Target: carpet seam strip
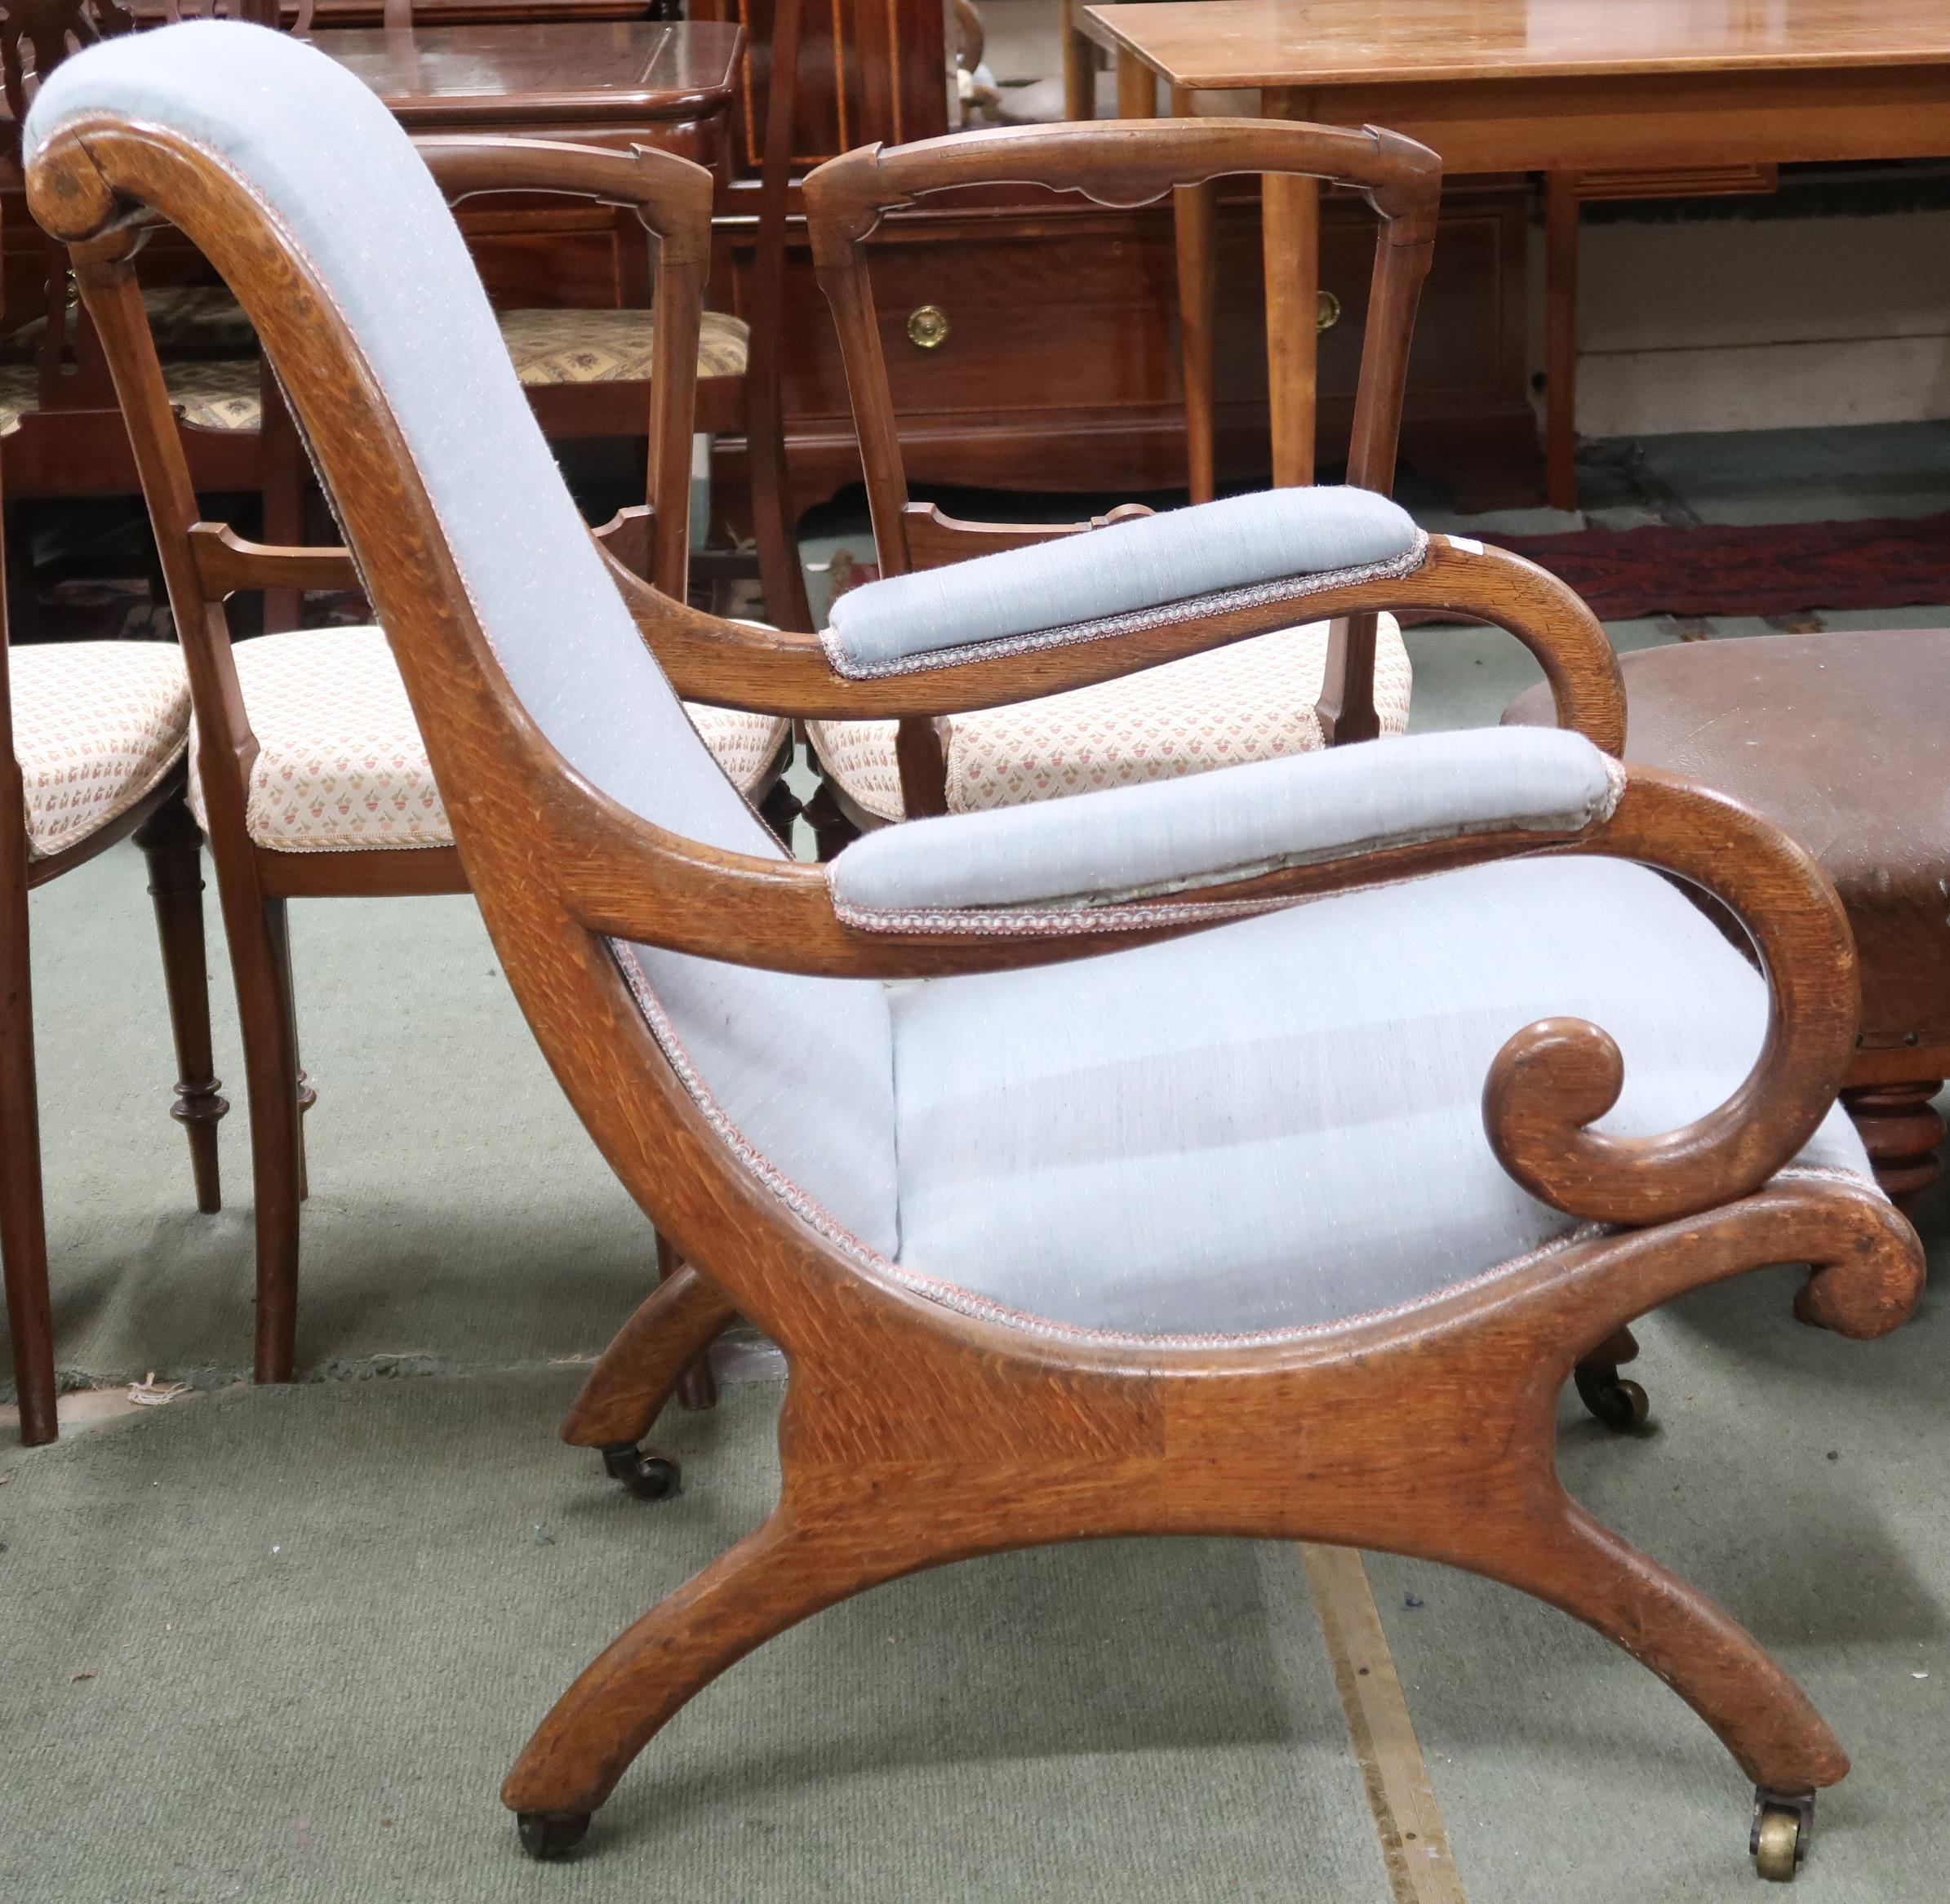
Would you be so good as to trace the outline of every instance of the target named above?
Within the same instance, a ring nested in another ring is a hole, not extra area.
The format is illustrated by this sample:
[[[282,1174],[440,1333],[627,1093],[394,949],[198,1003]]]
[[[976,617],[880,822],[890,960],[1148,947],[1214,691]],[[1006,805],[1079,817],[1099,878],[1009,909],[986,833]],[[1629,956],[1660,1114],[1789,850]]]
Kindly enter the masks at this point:
[[[1303,1543],[1302,1557],[1339,1695],[1374,1819],[1394,1904],[1468,1904],[1443,1822],[1359,1551]]]

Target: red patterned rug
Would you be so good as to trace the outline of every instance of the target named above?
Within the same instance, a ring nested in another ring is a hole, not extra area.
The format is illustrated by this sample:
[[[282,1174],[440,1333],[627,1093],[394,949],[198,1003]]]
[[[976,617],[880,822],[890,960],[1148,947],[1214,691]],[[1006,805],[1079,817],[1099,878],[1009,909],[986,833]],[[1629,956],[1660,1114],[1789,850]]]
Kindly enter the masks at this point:
[[[1480,539],[1519,553],[1566,581],[1602,619],[1628,619],[1661,614],[1688,617],[1790,615],[1806,610],[1877,609],[1950,604],[1950,513],[1915,518],[1752,526],[1646,526],[1624,530],[1595,529],[1535,536],[1485,535]]]

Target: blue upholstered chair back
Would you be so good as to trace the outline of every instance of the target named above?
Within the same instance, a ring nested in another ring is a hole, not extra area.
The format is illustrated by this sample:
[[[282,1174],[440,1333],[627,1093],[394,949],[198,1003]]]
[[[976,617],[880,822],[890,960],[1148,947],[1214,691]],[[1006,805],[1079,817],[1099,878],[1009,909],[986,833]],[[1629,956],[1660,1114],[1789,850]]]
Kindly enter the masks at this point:
[[[256,26],[200,20],[107,42],[64,62],[39,92],[25,127],[28,159],[62,122],[94,110],[158,124],[202,144],[248,184],[328,287],[390,404],[482,627],[516,694],[551,743],[592,783],[646,820],[694,840],[748,854],[778,855],[776,842],[727,780],[691,725],[608,576],[518,384],[477,272],[446,205],[405,133],[371,90],[317,48]],[[636,956],[663,1015],[718,1112],[766,1158],[862,1239],[891,1252],[895,1248],[891,1042],[884,994],[879,985],[788,977],[642,949]]]

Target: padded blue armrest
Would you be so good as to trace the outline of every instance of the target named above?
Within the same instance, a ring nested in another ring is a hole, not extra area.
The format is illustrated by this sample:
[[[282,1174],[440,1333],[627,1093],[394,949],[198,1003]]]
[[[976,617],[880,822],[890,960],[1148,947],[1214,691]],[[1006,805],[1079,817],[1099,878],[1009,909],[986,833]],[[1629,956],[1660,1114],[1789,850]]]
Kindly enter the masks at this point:
[[[1020,910],[1056,913],[1200,890],[1287,866],[1353,858],[1392,847],[1492,830],[1570,835],[1609,817],[1616,804],[1623,771],[1579,734],[1559,730],[1490,728],[1379,741],[995,810],[911,821],[875,831],[851,843],[828,866],[828,883],[842,918],[873,930],[926,930],[931,916]]]
[[[1152,623],[1170,606],[1197,601],[1201,613],[1241,604],[1225,598],[1260,588],[1295,597],[1359,579],[1407,572],[1420,564],[1427,541],[1407,513],[1388,499],[1356,487],[1282,488],[1162,513],[936,569],[870,583],[839,597],[822,640],[836,672],[856,679],[954,664],[966,648],[993,654],[993,644],[1052,645],[1117,632],[1119,617]]]

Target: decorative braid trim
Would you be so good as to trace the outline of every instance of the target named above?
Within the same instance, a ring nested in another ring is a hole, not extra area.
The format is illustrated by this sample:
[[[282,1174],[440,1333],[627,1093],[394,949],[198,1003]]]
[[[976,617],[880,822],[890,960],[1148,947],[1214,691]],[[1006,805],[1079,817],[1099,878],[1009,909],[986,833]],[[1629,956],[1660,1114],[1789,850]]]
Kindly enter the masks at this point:
[[[849,655],[838,632],[829,626],[819,638],[833,671],[846,679],[867,680],[948,668],[1130,634],[1272,604],[1300,601],[1313,596],[1373,580],[1399,579],[1420,568],[1426,558],[1429,538],[1419,528],[1402,554],[1370,564],[1278,579],[1045,629],[928,650],[880,661],[860,662]]]
[[[1606,791],[1581,814],[1528,819],[1507,816],[1448,828],[1418,830],[1233,866],[1186,877],[1112,891],[1098,898],[1077,894],[1006,907],[963,906],[882,908],[844,899],[834,888],[837,859],[826,866],[825,878],[834,913],[842,925],[864,932],[895,934],[1055,937],[1084,932],[1122,932],[1223,921],[1286,908],[1321,894],[1290,894],[1247,899],[1170,901],[1170,895],[1220,887],[1287,869],[1359,859],[1376,852],[1502,831],[1535,832],[1543,837],[1571,839],[1611,819],[1627,783],[1624,767],[1606,757]],[[1421,874],[1380,879],[1377,884],[1397,884]]]

